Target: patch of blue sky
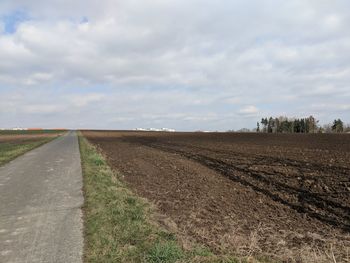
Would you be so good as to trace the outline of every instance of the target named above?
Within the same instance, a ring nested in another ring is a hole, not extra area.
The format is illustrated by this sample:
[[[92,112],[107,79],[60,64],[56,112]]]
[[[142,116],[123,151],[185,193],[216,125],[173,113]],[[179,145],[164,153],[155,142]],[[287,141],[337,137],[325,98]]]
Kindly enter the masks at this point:
[[[3,22],[4,26],[4,33],[7,34],[11,34],[15,33],[19,24],[26,21],[30,20],[30,19],[29,15],[25,12],[20,10],[17,10],[7,15],[1,16],[0,19]]]

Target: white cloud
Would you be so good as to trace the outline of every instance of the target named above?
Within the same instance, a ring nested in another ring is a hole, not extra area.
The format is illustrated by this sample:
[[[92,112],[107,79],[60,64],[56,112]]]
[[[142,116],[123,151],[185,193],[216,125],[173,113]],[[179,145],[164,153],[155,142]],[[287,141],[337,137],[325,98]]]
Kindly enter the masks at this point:
[[[327,27],[331,29],[338,29],[341,25],[341,21],[342,23],[340,16],[335,14],[331,14],[326,17],[324,22],[326,26]]]
[[[26,105],[22,106],[20,112],[24,113],[25,114],[50,114],[59,112],[63,109],[61,105],[42,104],[35,104],[33,105]]]
[[[319,104],[313,104],[312,103],[311,108],[318,111],[323,111],[325,112],[330,110],[333,111],[350,111],[350,104],[328,104],[323,103]]]
[[[94,93],[89,93],[91,94],[86,94],[72,95],[68,97],[68,100],[71,101],[72,104],[77,107],[82,107],[86,106],[91,103],[97,102],[102,100],[106,97],[104,94]]]
[[[256,115],[259,111],[257,107],[252,105],[239,109],[241,110],[237,111],[242,114],[252,115]]]

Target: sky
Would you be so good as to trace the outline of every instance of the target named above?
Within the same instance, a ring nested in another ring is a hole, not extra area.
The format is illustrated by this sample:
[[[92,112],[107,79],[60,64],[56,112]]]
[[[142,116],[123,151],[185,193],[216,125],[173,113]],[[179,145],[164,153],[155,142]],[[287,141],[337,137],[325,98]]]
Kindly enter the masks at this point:
[[[23,127],[117,129],[131,129],[139,127],[172,128],[179,130],[224,130],[256,127],[256,122],[266,116],[306,117],[312,115],[319,119],[321,124],[330,122],[336,118],[341,118],[346,122],[350,122],[350,1],[346,0],[112,0],[50,0],[0,0],[0,128]]]

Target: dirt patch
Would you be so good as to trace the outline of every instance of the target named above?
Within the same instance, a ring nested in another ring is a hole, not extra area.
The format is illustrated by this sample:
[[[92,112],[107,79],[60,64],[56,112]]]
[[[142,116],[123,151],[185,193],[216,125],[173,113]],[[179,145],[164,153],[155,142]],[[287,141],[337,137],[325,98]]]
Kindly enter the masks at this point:
[[[124,175],[124,179],[134,191],[156,204],[160,211],[176,223],[179,233],[183,238],[203,243],[219,253],[234,252],[243,255],[266,255],[289,262],[333,262],[333,255],[338,262],[348,262],[350,249],[350,135],[300,135],[242,134],[214,133],[210,134],[192,133],[97,132],[85,131],[84,135],[101,149],[108,158],[110,164]]]

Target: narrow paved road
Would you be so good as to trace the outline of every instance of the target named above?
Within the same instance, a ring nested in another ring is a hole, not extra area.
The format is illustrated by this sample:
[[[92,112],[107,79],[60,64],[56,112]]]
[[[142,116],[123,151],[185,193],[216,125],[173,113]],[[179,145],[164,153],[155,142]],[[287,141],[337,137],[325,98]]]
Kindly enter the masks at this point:
[[[71,132],[51,142],[31,151],[0,168],[0,262],[63,262],[67,263],[74,262],[82,262],[83,240],[82,228],[83,228],[81,207],[83,203],[82,184],[82,175],[78,142],[76,132]]]

